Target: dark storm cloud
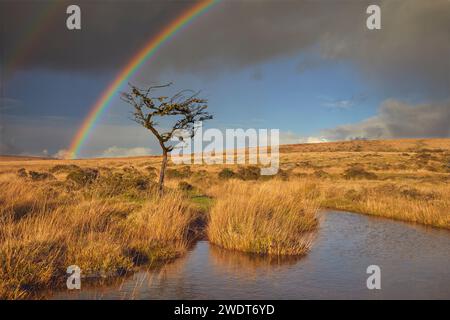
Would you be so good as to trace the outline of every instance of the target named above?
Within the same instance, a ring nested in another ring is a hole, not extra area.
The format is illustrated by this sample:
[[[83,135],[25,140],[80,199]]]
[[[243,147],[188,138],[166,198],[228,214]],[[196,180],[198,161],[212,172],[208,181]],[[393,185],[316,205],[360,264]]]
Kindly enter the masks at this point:
[[[2,115],[0,113],[0,155],[9,154],[19,154],[21,150],[15,145],[14,140],[8,133],[6,128],[3,124],[2,126],[3,120],[4,120]]]
[[[45,1],[7,1],[0,2],[0,24],[2,29],[0,41],[2,49],[2,64],[8,67],[12,64],[14,68],[27,69],[35,67],[76,71],[90,71],[95,72],[101,69],[111,68],[116,69],[121,66],[153,35],[188,7],[192,6],[193,2],[179,1],[138,1],[134,0],[124,1],[89,0],[65,1],[61,0]],[[66,8],[71,4],[78,4],[81,9],[82,30],[69,31],[66,27]]]
[[[233,1],[223,2],[185,31],[182,36],[162,49],[156,61],[156,67],[162,70],[169,68],[189,72],[235,68],[239,68],[264,62],[273,58],[305,54],[299,60],[298,68],[299,72],[335,61],[347,61],[354,65],[376,84],[389,88],[393,87],[406,90],[421,88],[433,96],[436,92],[448,96],[450,80],[450,2],[445,0],[427,1],[399,0],[382,2],[372,1]],[[382,29],[373,31],[366,28],[366,9],[369,3],[379,3],[381,8],[381,19]],[[152,70],[156,69],[153,63]]]
[[[273,58],[297,55],[301,53],[316,55],[314,59],[299,61],[299,70],[303,71],[310,66],[316,67],[322,61],[348,61],[354,64],[372,80],[381,85],[401,87],[411,89],[419,87],[429,91],[430,95],[435,91],[446,94],[450,83],[450,44],[449,40],[450,20],[450,2],[445,0],[426,1],[401,0],[384,2],[364,1],[222,1],[165,44],[152,64],[144,69],[145,74],[150,73],[154,76],[168,69],[200,73],[221,71],[255,65]],[[39,36],[39,43],[32,54],[19,65],[26,68],[41,67],[95,72],[100,69],[110,69],[117,70],[154,34],[194,2],[185,1],[76,1],[82,7],[82,31],[68,31],[65,27],[65,5],[61,5],[43,34]],[[19,35],[27,28],[26,22],[39,12],[39,5],[29,6],[29,2],[7,2],[2,9],[2,18],[4,30],[1,40],[5,61],[10,61],[15,49],[22,39]],[[382,30],[371,31],[366,28],[366,9],[369,3],[379,3],[382,10]]]
[[[438,103],[431,103],[416,105],[411,105],[392,99],[384,102],[381,106],[377,115],[358,123],[339,126],[335,128],[322,131],[322,136],[328,140],[346,140],[358,138],[377,139],[402,138],[433,137],[450,137],[450,101]]]
[[[11,110],[19,108],[23,105],[21,101],[17,99],[10,98],[4,97],[0,97],[0,117],[2,113],[5,113]]]

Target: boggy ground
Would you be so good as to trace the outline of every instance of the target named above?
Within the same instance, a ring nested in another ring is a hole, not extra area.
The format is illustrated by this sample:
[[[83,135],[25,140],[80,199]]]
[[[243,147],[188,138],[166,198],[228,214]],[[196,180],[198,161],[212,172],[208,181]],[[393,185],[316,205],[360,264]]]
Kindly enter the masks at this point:
[[[196,165],[188,166],[170,164],[167,174],[166,194],[162,199],[156,196],[155,183],[160,161],[159,157],[75,160],[50,160],[31,158],[0,157],[0,298],[25,298],[38,294],[41,289],[59,287],[65,284],[67,265],[79,265],[85,277],[104,278],[132,272],[142,265],[156,265],[175,258],[184,253],[195,239],[206,235],[211,242],[228,249],[271,255],[301,255],[307,252],[318,224],[316,213],[319,208],[332,208],[375,215],[450,229],[450,139],[423,139],[419,140],[362,141],[281,146],[281,169],[275,177],[259,176],[259,169],[253,166]]]

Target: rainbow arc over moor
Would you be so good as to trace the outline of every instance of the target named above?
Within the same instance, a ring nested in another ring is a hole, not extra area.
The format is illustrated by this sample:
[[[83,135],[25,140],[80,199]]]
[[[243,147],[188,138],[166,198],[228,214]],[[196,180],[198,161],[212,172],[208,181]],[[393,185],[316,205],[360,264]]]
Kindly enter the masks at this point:
[[[102,93],[91,109],[73,138],[67,153],[67,157],[71,159],[77,158],[79,152],[92,131],[93,128],[104,110],[108,107],[109,103],[119,89],[141,66],[145,62],[154,55],[159,48],[179,31],[197,17],[204,13],[220,0],[202,0],[185,11],[162,30],[155,36],[151,38],[143,48],[137,52],[121,70],[115,78]]]

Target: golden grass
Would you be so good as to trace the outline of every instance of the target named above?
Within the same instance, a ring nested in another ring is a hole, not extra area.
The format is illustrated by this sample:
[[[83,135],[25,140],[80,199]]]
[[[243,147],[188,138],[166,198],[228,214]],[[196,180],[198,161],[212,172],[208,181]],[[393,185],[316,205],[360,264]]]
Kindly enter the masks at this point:
[[[60,287],[65,284],[66,268],[70,265],[76,265],[80,267],[84,276],[95,277],[105,277],[119,275],[133,270],[142,263],[155,263],[176,257],[184,252],[188,245],[188,235],[198,214],[180,193],[170,192],[162,198],[148,198],[142,205],[112,198],[106,199],[87,197],[81,192],[72,192],[69,198],[61,190],[41,191],[43,183],[34,183],[16,179],[15,181],[1,182],[2,193],[0,199],[3,204],[0,211],[0,298],[24,298],[40,289],[52,287]]]
[[[0,157],[0,298],[25,298],[43,288],[54,288],[65,284],[67,266],[74,264],[80,266],[85,276],[104,277],[118,275],[135,269],[143,263],[157,263],[175,258],[187,250],[190,241],[198,235],[198,228],[205,212],[210,214],[207,232],[211,241],[225,248],[256,253],[269,254],[273,256],[305,254],[311,243],[311,235],[317,224],[314,213],[318,207],[345,210],[450,229],[450,139],[411,139],[382,141],[359,141],[281,146],[281,174],[276,178],[258,177],[253,171],[232,165],[199,165],[187,167],[170,164],[171,174],[166,184],[169,191],[163,199],[153,197],[153,184],[160,161],[159,157],[71,160],[46,160],[34,158]],[[91,184],[82,185],[66,180],[74,165],[83,169],[90,168],[98,170],[99,178]],[[35,181],[31,178],[19,178],[17,172],[21,168],[54,175],[54,180]],[[236,173],[231,180],[218,176],[225,167]],[[187,182],[192,188],[180,190]],[[235,178],[256,180],[241,181]]]
[[[321,191],[321,205],[325,207],[356,212],[398,220],[423,224],[443,228],[450,229],[450,186],[446,185],[432,184],[406,184],[387,182],[347,181],[343,182],[329,181],[323,181],[320,183]]]
[[[210,213],[207,234],[211,242],[224,248],[260,254],[279,255],[298,255],[305,254],[311,245],[311,233],[317,226],[316,212],[318,207],[317,202],[309,194],[308,185],[301,183],[294,183],[275,181],[256,183],[233,180],[221,186],[212,192],[222,195],[217,200]]]

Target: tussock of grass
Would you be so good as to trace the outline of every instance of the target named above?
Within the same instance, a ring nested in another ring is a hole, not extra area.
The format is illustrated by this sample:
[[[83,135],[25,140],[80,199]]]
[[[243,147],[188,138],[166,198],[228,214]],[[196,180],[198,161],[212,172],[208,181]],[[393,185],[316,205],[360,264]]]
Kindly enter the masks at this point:
[[[187,202],[185,197],[181,194],[174,191],[166,193],[163,198],[151,202],[147,202],[140,210],[135,211],[128,215],[124,223],[128,231],[131,232],[131,237],[134,237],[135,232],[142,235],[145,241],[155,241],[161,243],[168,243],[176,241],[186,241],[188,237],[189,228],[197,217],[197,212],[193,210]]]
[[[210,241],[224,248],[261,254],[276,255],[300,255],[306,253],[311,243],[311,232],[316,228],[317,224],[316,216],[317,202],[308,195],[308,186],[302,183],[294,183],[273,181],[256,184],[242,181],[233,180],[214,190],[220,196],[211,210],[207,234]]]

